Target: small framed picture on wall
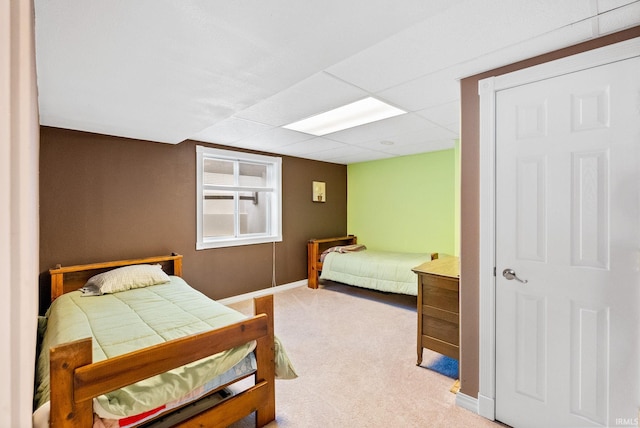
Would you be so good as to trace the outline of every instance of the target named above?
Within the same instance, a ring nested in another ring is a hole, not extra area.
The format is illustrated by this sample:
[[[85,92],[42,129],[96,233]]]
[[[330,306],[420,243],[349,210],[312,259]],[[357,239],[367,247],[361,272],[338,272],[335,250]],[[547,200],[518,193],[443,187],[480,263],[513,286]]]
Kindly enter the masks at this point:
[[[312,198],[313,202],[320,202],[324,203],[326,200],[326,187],[325,182],[313,181],[312,184]]]

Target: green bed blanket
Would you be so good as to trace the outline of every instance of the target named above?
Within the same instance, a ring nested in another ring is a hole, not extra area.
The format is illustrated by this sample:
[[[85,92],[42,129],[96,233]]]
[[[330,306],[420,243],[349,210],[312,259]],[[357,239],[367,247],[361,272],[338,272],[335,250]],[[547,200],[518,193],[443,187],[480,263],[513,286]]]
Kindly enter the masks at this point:
[[[385,292],[413,295],[417,295],[417,276],[412,269],[431,259],[430,253],[405,253],[376,251],[367,249],[363,251],[342,253],[336,252],[329,252],[325,257],[320,278]]]
[[[90,336],[93,340],[93,361],[95,362],[184,336],[214,329],[245,319],[244,315],[210,299],[190,286],[180,277],[172,276],[169,283],[140,288],[118,293],[87,297],[78,291],[68,293],[55,300],[46,315],[46,328],[37,364],[35,406],[39,407],[49,400],[49,347]],[[186,394],[234,366],[253,350],[254,342],[244,345],[145,380],[97,398],[98,405],[93,408],[102,408],[111,415],[125,416],[150,410]],[[285,356],[280,355],[275,361],[287,360]]]

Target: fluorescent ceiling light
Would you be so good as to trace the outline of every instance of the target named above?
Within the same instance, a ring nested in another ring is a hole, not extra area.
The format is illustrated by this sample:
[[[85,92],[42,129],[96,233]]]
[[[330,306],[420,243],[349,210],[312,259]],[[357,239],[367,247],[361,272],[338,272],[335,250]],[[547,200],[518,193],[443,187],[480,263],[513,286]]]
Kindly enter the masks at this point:
[[[324,135],[361,125],[407,113],[406,111],[399,109],[374,98],[368,97],[356,102],[302,120],[285,126],[284,128],[318,136]]]

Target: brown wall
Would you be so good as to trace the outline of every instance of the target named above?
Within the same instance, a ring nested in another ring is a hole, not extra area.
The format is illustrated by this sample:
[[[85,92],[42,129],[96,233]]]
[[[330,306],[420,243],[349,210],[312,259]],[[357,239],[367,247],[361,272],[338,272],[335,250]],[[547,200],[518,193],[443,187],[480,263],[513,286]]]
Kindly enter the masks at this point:
[[[40,241],[41,307],[48,298],[46,271],[56,264],[69,265],[141,257],[175,252],[184,255],[184,277],[193,286],[214,299],[218,299],[266,288],[271,285],[273,243],[196,251],[196,144],[213,145],[188,141],[173,145],[46,127],[42,127],[40,145]],[[276,283],[280,285],[306,279],[306,240],[317,237],[340,236],[346,234],[347,166],[283,156],[283,241],[276,244]],[[325,182],[331,197],[324,204],[312,203],[311,184],[313,180]]]
[[[479,336],[479,196],[479,112],[478,82],[482,79],[507,73],[583,52],[640,36],[640,27],[635,27],[630,29],[589,41],[470,77],[461,80],[461,233],[461,357],[460,361],[461,373],[461,392],[472,397],[476,397],[479,389]]]

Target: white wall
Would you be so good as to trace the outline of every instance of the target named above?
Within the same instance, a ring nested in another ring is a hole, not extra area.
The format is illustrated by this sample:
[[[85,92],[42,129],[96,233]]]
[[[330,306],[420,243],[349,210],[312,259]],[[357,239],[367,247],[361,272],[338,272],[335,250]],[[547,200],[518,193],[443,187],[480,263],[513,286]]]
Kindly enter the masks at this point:
[[[31,427],[34,368],[38,305],[38,247],[39,243],[38,180],[39,126],[38,122],[35,65],[33,3],[28,0],[0,0],[0,258],[2,265],[0,272],[0,283],[2,298],[0,302],[0,411],[0,427]]]

